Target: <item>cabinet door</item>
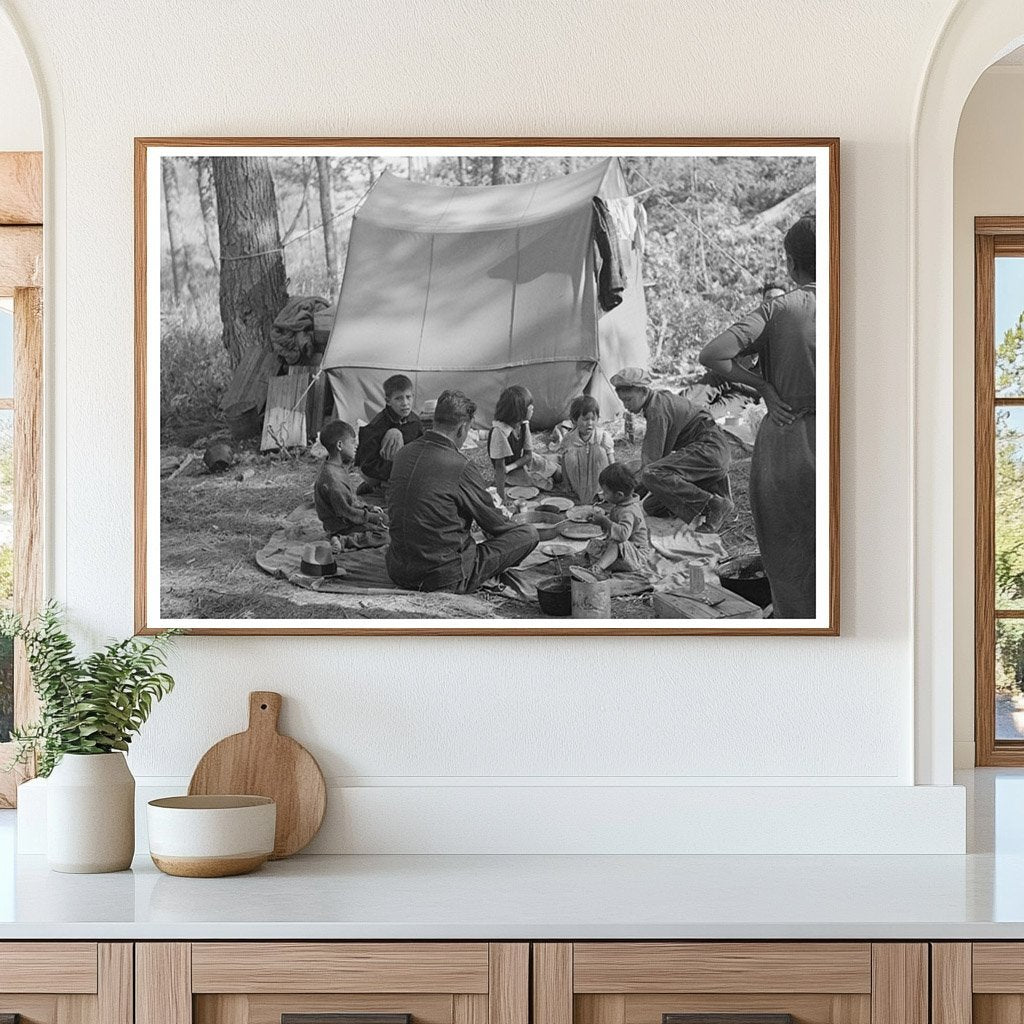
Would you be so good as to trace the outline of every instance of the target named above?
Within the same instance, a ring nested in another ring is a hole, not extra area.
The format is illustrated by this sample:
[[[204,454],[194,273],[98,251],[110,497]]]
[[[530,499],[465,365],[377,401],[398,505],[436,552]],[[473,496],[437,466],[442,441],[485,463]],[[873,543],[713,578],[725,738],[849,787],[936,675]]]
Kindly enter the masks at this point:
[[[523,943],[404,942],[400,943],[215,942],[211,943],[141,943],[136,948],[137,1024],[528,1024],[529,946]]]
[[[537,943],[534,948],[534,1024],[928,1024],[928,958],[925,944],[738,942],[611,942],[603,943]]]
[[[1024,943],[1016,942],[937,943],[933,945],[933,997],[935,1024],[1016,1024],[1024,1019]]]
[[[132,947],[129,943],[51,942],[0,942],[0,1019],[6,1024],[132,1024]]]

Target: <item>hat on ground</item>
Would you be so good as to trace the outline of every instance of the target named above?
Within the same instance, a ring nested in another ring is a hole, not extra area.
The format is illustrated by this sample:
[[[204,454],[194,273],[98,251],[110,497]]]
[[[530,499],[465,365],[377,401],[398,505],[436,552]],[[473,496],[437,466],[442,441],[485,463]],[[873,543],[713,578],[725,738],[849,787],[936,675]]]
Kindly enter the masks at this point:
[[[231,446],[223,442],[217,442],[206,448],[204,455],[204,464],[211,473],[222,472],[230,467],[235,457]]]
[[[650,387],[653,382],[649,369],[638,367],[625,367],[610,378],[611,385],[615,388],[639,388]]]
[[[337,571],[337,565],[329,542],[317,542],[304,546],[300,567],[302,572],[307,575],[319,577],[335,575]]]

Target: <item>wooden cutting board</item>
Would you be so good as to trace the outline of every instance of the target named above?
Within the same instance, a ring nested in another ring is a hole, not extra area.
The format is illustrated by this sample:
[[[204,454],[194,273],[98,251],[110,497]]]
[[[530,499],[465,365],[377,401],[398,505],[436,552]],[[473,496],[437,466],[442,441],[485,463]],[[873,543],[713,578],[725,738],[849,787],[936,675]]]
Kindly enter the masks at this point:
[[[278,732],[278,723],[282,702],[281,694],[267,691],[256,691],[249,694],[249,724],[247,730],[227,737],[216,744],[201,758],[193,774],[188,791],[189,795],[235,794],[258,795],[273,798],[277,805],[275,845],[271,860],[288,857],[304,848],[313,838],[321,826],[326,806],[326,789],[322,772],[312,755],[297,741]]]

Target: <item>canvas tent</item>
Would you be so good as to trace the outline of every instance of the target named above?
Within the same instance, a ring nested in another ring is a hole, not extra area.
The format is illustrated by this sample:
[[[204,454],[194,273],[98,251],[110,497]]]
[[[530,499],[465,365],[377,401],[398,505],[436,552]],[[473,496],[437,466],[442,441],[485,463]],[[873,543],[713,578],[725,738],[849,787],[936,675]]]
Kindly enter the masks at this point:
[[[383,406],[383,380],[398,371],[410,375],[417,386],[417,407],[447,388],[460,388],[478,403],[478,421],[489,425],[500,390],[512,383],[526,384],[535,397],[534,427],[546,429],[565,417],[571,398],[586,391],[599,399],[604,417],[621,409],[606,379],[624,365],[647,365],[646,314],[641,275],[642,233],[617,159],[611,158],[572,174],[529,183],[476,187],[448,187],[410,181],[387,173],[378,179],[354,218],[340,297],[322,368],[327,372],[339,415],[351,422],[369,418]],[[595,277],[594,196],[612,203],[619,231],[635,237],[619,239],[626,279],[621,304],[607,312],[599,307]]]

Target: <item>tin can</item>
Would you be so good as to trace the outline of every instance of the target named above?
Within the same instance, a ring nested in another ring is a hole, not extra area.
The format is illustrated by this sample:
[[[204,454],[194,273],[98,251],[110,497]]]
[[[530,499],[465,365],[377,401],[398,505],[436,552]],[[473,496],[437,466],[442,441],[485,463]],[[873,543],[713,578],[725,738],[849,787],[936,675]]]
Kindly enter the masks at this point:
[[[705,582],[704,566],[700,563],[696,562],[692,562],[687,565],[690,591],[694,594],[699,594],[703,592],[705,588]]]

